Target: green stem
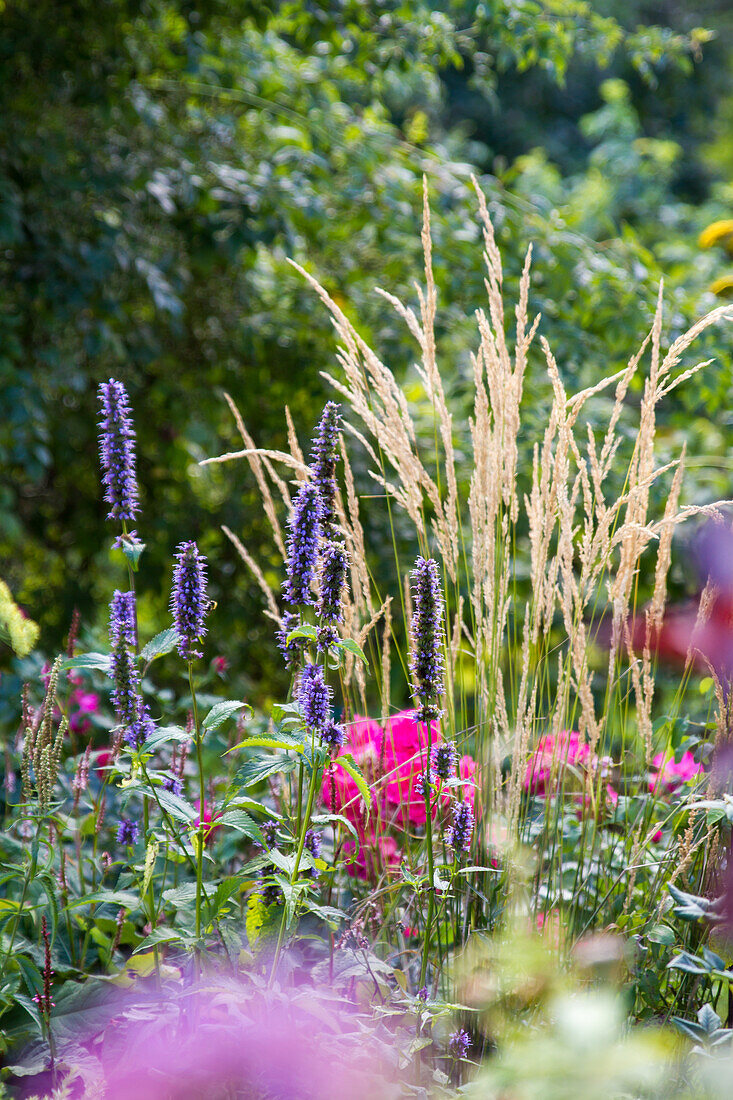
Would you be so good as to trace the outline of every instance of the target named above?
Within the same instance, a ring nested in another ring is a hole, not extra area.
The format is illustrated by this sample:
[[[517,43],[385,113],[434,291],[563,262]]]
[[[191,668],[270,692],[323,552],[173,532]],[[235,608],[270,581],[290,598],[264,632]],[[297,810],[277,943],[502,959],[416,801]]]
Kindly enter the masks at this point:
[[[42,819],[38,821],[36,833],[31,850],[31,860],[25,876],[19,905],[15,915],[9,945],[3,963],[1,973],[4,978],[12,952],[18,928],[29,886],[34,877],[37,866],[41,831],[43,823]]]
[[[430,799],[430,785],[428,781],[432,751],[432,722],[428,719],[427,726],[427,760],[426,775],[423,783],[426,814],[426,835],[428,870],[428,906],[421,964],[419,988],[424,988],[426,981],[429,949],[434,911],[434,868],[432,822]]]
[[[312,740],[311,767],[311,775],[305,812],[299,833],[299,841],[294,863],[290,878],[291,887],[297,880],[300,864],[305,844],[305,839],[310,823],[319,770],[315,760],[315,739],[313,735]],[[270,984],[274,979],[282,949],[286,927],[286,908],[282,916],[270,977]]]
[[[201,901],[203,882],[204,813],[205,799],[205,788],[202,749],[202,738],[199,726],[197,704],[193,682],[193,669],[192,662],[188,661],[188,674],[192,705],[194,729],[199,775],[200,807],[196,857],[196,938],[200,942],[201,934]]]

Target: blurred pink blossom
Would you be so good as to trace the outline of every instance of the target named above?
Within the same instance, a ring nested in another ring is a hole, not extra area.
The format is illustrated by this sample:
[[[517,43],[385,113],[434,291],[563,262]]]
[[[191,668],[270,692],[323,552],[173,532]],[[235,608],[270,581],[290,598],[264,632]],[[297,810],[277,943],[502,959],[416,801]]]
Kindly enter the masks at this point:
[[[80,688],[76,688],[69,696],[69,727],[76,734],[86,734],[91,728],[90,716],[98,711],[100,703],[100,696],[94,692],[84,691]]]
[[[553,776],[556,783],[560,777],[560,773],[567,767],[576,767],[584,765],[588,760],[590,750],[588,744],[581,741],[580,735],[577,731],[563,730],[556,736],[550,733],[543,735],[538,742],[528,762],[524,780],[524,790],[543,796],[549,794],[550,781]]]
[[[691,752],[686,751],[678,763],[670,754],[659,753],[652,758],[652,766],[654,770],[650,773],[649,784],[650,790],[659,794],[670,793],[680,786],[702,773],[702,766],[695,761]]]

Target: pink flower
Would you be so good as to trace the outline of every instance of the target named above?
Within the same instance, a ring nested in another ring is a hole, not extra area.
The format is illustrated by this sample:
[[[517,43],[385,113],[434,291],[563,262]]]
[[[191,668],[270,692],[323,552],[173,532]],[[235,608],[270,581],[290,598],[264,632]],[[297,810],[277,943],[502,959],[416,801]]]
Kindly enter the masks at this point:
[[[226,673],[229,667],[229,661],[223,656],[218,656],[213,658],[212,665],[216,673],[222,676]]]
[[[100,700],[99,695],[93,692],[84,691],[78,688],[69,695],[69,726],[73,732],[81,734],[87,733],[91,728],[91,723],[88,716],[95,713],[99,710]]]
[[[200,812],[201,804],[200,799],[196,801],[196,806],[199,811],[199,815],[192,824],[192,827],[197,829],[201,824],[211,826],[204,830],[204,843],[208,845],[213,842],[216,833],[222,827],[211,823],[220,815],[215,813],[211,804],[207,801],[204,802],[203,817]]]
[[[383,726],[373,719],[358,716],[347,728],[348,742],[341,751],[352,754],[372,791],[371,820],[366,824],[362,797],[355,782],[335,759],[333,769],[326,769],[322,783],[321,794],[324,802],[332,812],[341,814],[354,824],[367,854],[364,860],[359,857],[349,873],[366,878],[366,861],[376,842],[376,833],[392,826],[407,831],[410,827],[424,825],[426,818],[425,800],[418,783],[428,766],[428,732],[425,723],[416,722],[414,709],[392,715]],[[397,860],[398,844],[390,837],[382,837],[378,843],[383,846],[371,861],[387,866]],[[462,756],[458,768],[459,777],[469,780],[475,774],[476,764],[470,756]],[[435,722],[431,729],[431,745],[442,743],[441,725]],[[475,787],[467,783],[464,796],[473,806]],[[353,841],[347,841],[347,851],[355,851]],[[447,790],[443,801],[450,797]]]
[[[100,750],[95,754],[94,761],[94,766],[96,770],[104,775],[105,770],[113,764],[114,760],[114,753],[110,750]]]
[[[587,761],[589,754],[589,746],[581,741],[580,734],[576,731],[562,730],[556,737],[552,734],[546,734],[541,737],[531,756],[525,773],[524,788],[532,793],[543,796],[549,793],[550,778],[558,779],[562,770],[567,767],[579,767]]]
[[[656,793],[668,793],[702,773],[702,766],[695,761],[691,752],[686,751],[678,762],[668,754],[662,753],[655,755],[652,761],[652,765],[655,770],[650,773],[649,784],[650,790]]]

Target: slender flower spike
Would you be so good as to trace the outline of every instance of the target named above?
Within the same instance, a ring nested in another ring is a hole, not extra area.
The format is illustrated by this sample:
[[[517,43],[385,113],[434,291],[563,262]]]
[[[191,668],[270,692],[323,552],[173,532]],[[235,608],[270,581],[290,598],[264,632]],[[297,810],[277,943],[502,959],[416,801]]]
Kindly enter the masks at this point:
[[[105,499],[110,506],[108,518],[125,522],[134,520],[139,511],[138,491],[135,468],[135,434],[132,424],[131,411],[125,387],[121,382],[112,379],[99,385],[98,394],[101,407],[99,427],[100,453]]]
[[[140,832],[140,827],[137,821],[126,818],[122,818],[119,824],[117,834],[117,840],[120,845],[134,845],[139,838]]]
[[[410,667],[414,678],[413,695],[418,705],[416,720],[428,722],[440,718],[441,710],[439,701],[444,691],[444,668],[442,647],[443,601],[439,579],[438,566],[435,560],[418,557],[412,574],[414,610],[412,621],[412,659]]]
[[[123,592],[115,590],[110,606],[110,639],[112,647],[134,647],[136,643],[135,606],[135,592]]]
[[[316,612],[320,619],[333,623],[343,622],[343,599],[348,563],[348,555],[343,543],[331,540],[326,542],[322,550],[320,577],[320,589]]]
[[[346,732],[342,726],[336,723],[333,719],[329,719],[324,727],[320,731],[321,741],[328,746],[332,751],[336,751],[344,745],[346,741]]]
[[[461,851],[468,851],[470,847],[474,825],[473,813],[469,802],[456,802],[453,807],[453,822],[446,835],[446,844],[457,853]]]
[[[288,643],[287,639],[289,634],[301,625],[300,615],[296,612],[286,610],[283,614],[281,625],[277,632],[277,642],[285,661],[285,667],[289,668],[297,663],[299,654],[306,644],[305,639],[297,638]]]
[[[313,829],[309,829],[306,833],[305,838],[305,847],[314,860],[320,857],[322,840],[321,835]],[[318,869],[314,867],[312,871],[313,878],[317,878],[319,873]]]
[[[457,762],[457,754],[454,742],[450,741],[433,747],[432,752],[432,768],[437,778],[443,780],[447,780],[453,777]]]
[[[289,525],[289,532],[287,544],[287,574],[284,590],[284,596],[287,602],[294,606],[307,605],[314,603],[310,590],[312,579],[315,571],[320,533],[322,508],[320,495],[315,484],[307,482],[302,485],[294,502]]]
[[[330,538],[336,533],[335,510],[335,500],[337,488],[335,474],[338,457],[338,444],[340,432],[341,417],[339,404],[329,401],[325,406],[313,440],[311,463],[314,481],[320,496],[322,507],[321,520],[325,537]]]
[[[449,1041],[449,1052],[454,1059],[462,1060],[467,1058],[469,1048],[472,1044],[470,1037],[464,1029],[459,1029],[450,1036]]]
[[[330,717],[330,706],[332,690],[325,681],[323,667],[307,663],[301,672],[298,699],[306,724],[315,729],[322,730],[326,727]]]
[[[110,661],[110,674],[114,682],[114,687],[112,693],[112,701],[119,724],[128,728],[138,719],[140,712],[140,681],[139,672],[132,653],[126,648],[118,647],[112,653]]]
[[[209,605],[207,594],[206,559],[201,555],[195,542],[191,541],[179,544],[176,555],[170,606],[178,636],[178,650],[181,657],[187,661],[202,657],[202,653],[196,649],[196,644],[207,632],[205,620]]]

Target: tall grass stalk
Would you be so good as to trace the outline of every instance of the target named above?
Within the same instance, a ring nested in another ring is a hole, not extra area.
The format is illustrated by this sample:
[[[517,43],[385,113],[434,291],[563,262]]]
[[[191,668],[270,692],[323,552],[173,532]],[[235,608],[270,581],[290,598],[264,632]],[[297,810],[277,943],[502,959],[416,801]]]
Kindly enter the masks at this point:
[[[495,833],[504,831],[507,851],[532,847],[535,871],[527,904],[542,912],[561,907],[574,932],[618,919],[647,920],[672,876],[704,865],[706,841],[675,840],[658,869],[649,855],[650,812],[628,818],[604,856],[598,827],[609,811],[600,768],[576,778],[559,755],[553,765],[560,784],[539,815],[526,788],[526,764],[539,736],[576,728],[594,761],[610,755],[625,777],[645,772],[654,754],[668,748],[671,725],[660,720],[662,700],[653,638],[665,614],[673,532],[697,515],[720,515],[719,504],[681,505],[684,452],[668,464],[655,464],[658,403],[708,364],[680,365],[697,336],[730,314],[726,305],[712,311],[664,348],[662,287],[651,330],[623,369],[569,394],[552,350],[540,333],[541,316],[531,316],[531,247],[519,281],[512,336],[500,253],[484,196],[475,185],[486,275],[486,304],[475,311],[476,341],[471,357],[472,412],[466,429],[449,404],[436,341],[437,293],[433,272],[427,190],[423,206],[424,287],[418,287],[415,309],[380,291],[413,336],[421,357],[415,373],[424,400],[408,402],[402,386],[315,277],[294,265],[330,312],[338,344],[338,371],[325,376],[350,410],[346,427],[370,466],[370,477],[379,487],[398,569],[403,554],[394,514],[412,526],[412,553],[434,554],[444,570],[447,717],[444,732],[480,763],[476,837],[472,860],[481,870],[463,878],[463,929],[491,926],[516,864],[510,855],[500,873],[491,864]],[[345,451],[345,477],[337,516],[351,559],[351,589],[343,633],[379,656],[375,627],[388,616],[391,651],[406,671],[405,626],[411,612],[403,595],[396,619],[400,575],[386,594],[373,581],[360,518],[359,492]],[[278,466],[304,477],[302,453],[288,413],[289,453],[257,448],[228,396],[245,447],[206,462],[247,459],[260,488],[276,548],[283,549],[280,515],[290,507],[291,491]],[[362,668],[349,659],[344,673],[345,712],[365,711],[371,699]],[[565,785],[573,780],[583,800],[574,867],[567,866],[562,827],[574,794]],[[263,572],[236,535],[225,529],[262,590],[268,616],[278,621],[277,603]],[[639,865],[650,875],[657,894],[638,917],[631,906]],[[527,438],[525,388],[531,376],[533,404],[545,402],[546,414],[538,438]],[[410,841],[410,858],[431,861],[430,826]],[[638,654],[633,647],[631,626],[645,601],[645,641]],[[636,410],[628,395],[648,356],[641,401]],[[387,719],[389,701],[383,672],[374,704]],[[393,878],[389,914],[406,885]],[[423,409],[432,410],[432,429],[425,433]]]

